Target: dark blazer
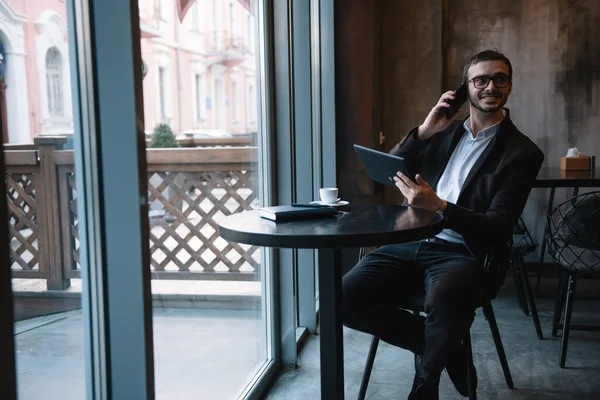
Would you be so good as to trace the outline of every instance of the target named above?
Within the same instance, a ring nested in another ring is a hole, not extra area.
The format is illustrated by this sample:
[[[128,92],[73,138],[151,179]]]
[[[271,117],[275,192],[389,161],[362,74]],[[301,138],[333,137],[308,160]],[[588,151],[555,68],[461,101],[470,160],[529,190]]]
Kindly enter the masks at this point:
[[[544,159],[544,154],[531,140],[518,130],[510,119],[510,115],[507,109],[506,114],[498,132],[473,167],[466,179],[456,204],[449,203],[444,213],[445,227],[462,234],[468,248],[478,260],[483,261],[491,246],[497,245],[507,241],[512,236],[512,230],[523,210],[532,187]],[[419,141],[415,137],[418,128],[413,128],[403,140],[389,152],[406,158],[413,171],[420,174],[425,181],[435,188],[452,154],[464,132],[464,120],[454,120],[447,129],[436,134],[426,141]]]

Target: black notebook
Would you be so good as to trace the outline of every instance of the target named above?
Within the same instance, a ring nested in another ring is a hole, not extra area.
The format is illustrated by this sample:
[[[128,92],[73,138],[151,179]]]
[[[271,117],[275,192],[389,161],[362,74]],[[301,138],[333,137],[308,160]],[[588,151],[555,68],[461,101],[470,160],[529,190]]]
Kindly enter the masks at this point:
[[[309,219],[330,217],[335,215],[337,212],[336,208],[332,206],[302,206],[282,205],[280,206],[276,206],[259,208],[259,215],[263,218],[278,222]]]

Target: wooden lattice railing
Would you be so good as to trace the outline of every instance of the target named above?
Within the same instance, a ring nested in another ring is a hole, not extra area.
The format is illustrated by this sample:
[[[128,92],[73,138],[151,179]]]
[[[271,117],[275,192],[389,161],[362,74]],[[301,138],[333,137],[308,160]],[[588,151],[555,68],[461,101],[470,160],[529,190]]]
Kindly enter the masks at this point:
[[[152,279],[202,279],[259,280],[260,250],[256,247],[227,242],[218,235],[217,224],[220,218],[239,211],[251,209],[257,205],[256,178],[256,161],[257,149],[253,147],[230,148],[147,149],[149,213],[161,216],[150,220],[149,232]],[[49,289],[64,289],[70,285],[69,279],[80,277],[79,240],[77,213],[77,192],[75,180],[73,150],[61,150],[63,140],[46,137],[37,141],[38,150],[5,150],[7,170],[6,178],[9,209],[11,244],[11,266],[14,277],[47,279]]]
[[[36,199],[36,186],[35,182],[39,174],[39,167],[37,161],[37,151],[29,151],[18,150],[5,153],[6,165],[6,180],[10,246],[10,256],[12,263],[16,268],[14,277],[33,278],[43,277],[40,267],[40,261],[38,241],[38,218]]]

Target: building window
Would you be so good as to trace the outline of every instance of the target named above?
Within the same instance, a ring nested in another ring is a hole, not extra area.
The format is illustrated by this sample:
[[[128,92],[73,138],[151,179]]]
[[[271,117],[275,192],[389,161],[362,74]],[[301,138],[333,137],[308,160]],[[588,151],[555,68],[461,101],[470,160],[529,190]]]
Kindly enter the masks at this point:
[[[204,96],[204,76],[201,74],[195,74],[195,118],[196,126],[200,126],[200,122],[204,120],[204,113],[203,111],[205,94]]]
[[[229,4],[230,25],[230,30],[231,36],[234,36],[235,24],[235,19],[234,4],[232,3]]]
[[[218,31],[220,26],[218,15],[218,0],[213,0],[212,5],[212,20],[215,32],[216,31]]]
[[[219,77],[214,79],[213,87],[214,95],[212,103],[213,117],[213,125],[214,129],[222,130],[226,130],[225,105],[225,96],[224,83],[222,78]]]
[[[252,86],[248,86],[247,114],[248,113],[247,119],[250,123],[254,123],[255,122],[257,117],[256,112],[255,104],[256,101],[254,91],[254,87]]]
[[[159,96],[159,113],[160,117],[163,121],[167,119],[166,104],[166,95],[167,97],[166,88],[166,69],[163,67],[158,67],[158,74]]]
[[[238,120],[238,112],[237,108],[238,104],[237,97],[237,84],[236,82],[232,82],[231,91],[231,98],[232,116],[232,120],[235,124]]]
[[[164,0],[155,0],[154,3],[154,14],[155,18],[160,19],[164,18],[163,17],[163,8],[162,1]]]
[[[253,24],[250,15],[247,15],[246,20],[246,27],[247,31],[246,32],[246,36],[245,40],[247,49],[250,53],[254,53],[252,38],[253,32]]]
[[[47,87],[48,109],[50,116],[55,117],[60,117],[64,116],[64,102],[63,87],[62,64],[62,60],[61,55],[57,48],[51,47],[46,54],[46,75]]]
[[[200,23],[199,19],[200,17],[198,7],[198,3],[195,3],[192,7],[192,11],[191,15],[192,19],[192,26],[193,30],[198,31],[200,30]]]

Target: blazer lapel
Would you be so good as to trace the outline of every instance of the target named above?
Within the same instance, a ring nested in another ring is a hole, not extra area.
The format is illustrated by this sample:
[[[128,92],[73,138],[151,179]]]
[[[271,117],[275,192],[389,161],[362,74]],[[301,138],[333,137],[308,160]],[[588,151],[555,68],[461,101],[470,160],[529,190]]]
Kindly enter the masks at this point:
[[[508,112],[505,114],[505,118],[502,122],[500,128],[484,151],[474,165],[468,175],[461,189],[461,192],[457,200],[457,204],[465,191],[472,182],[487,159],[502,138],[509,134],[513,127],[512,123],[510,120]]]

